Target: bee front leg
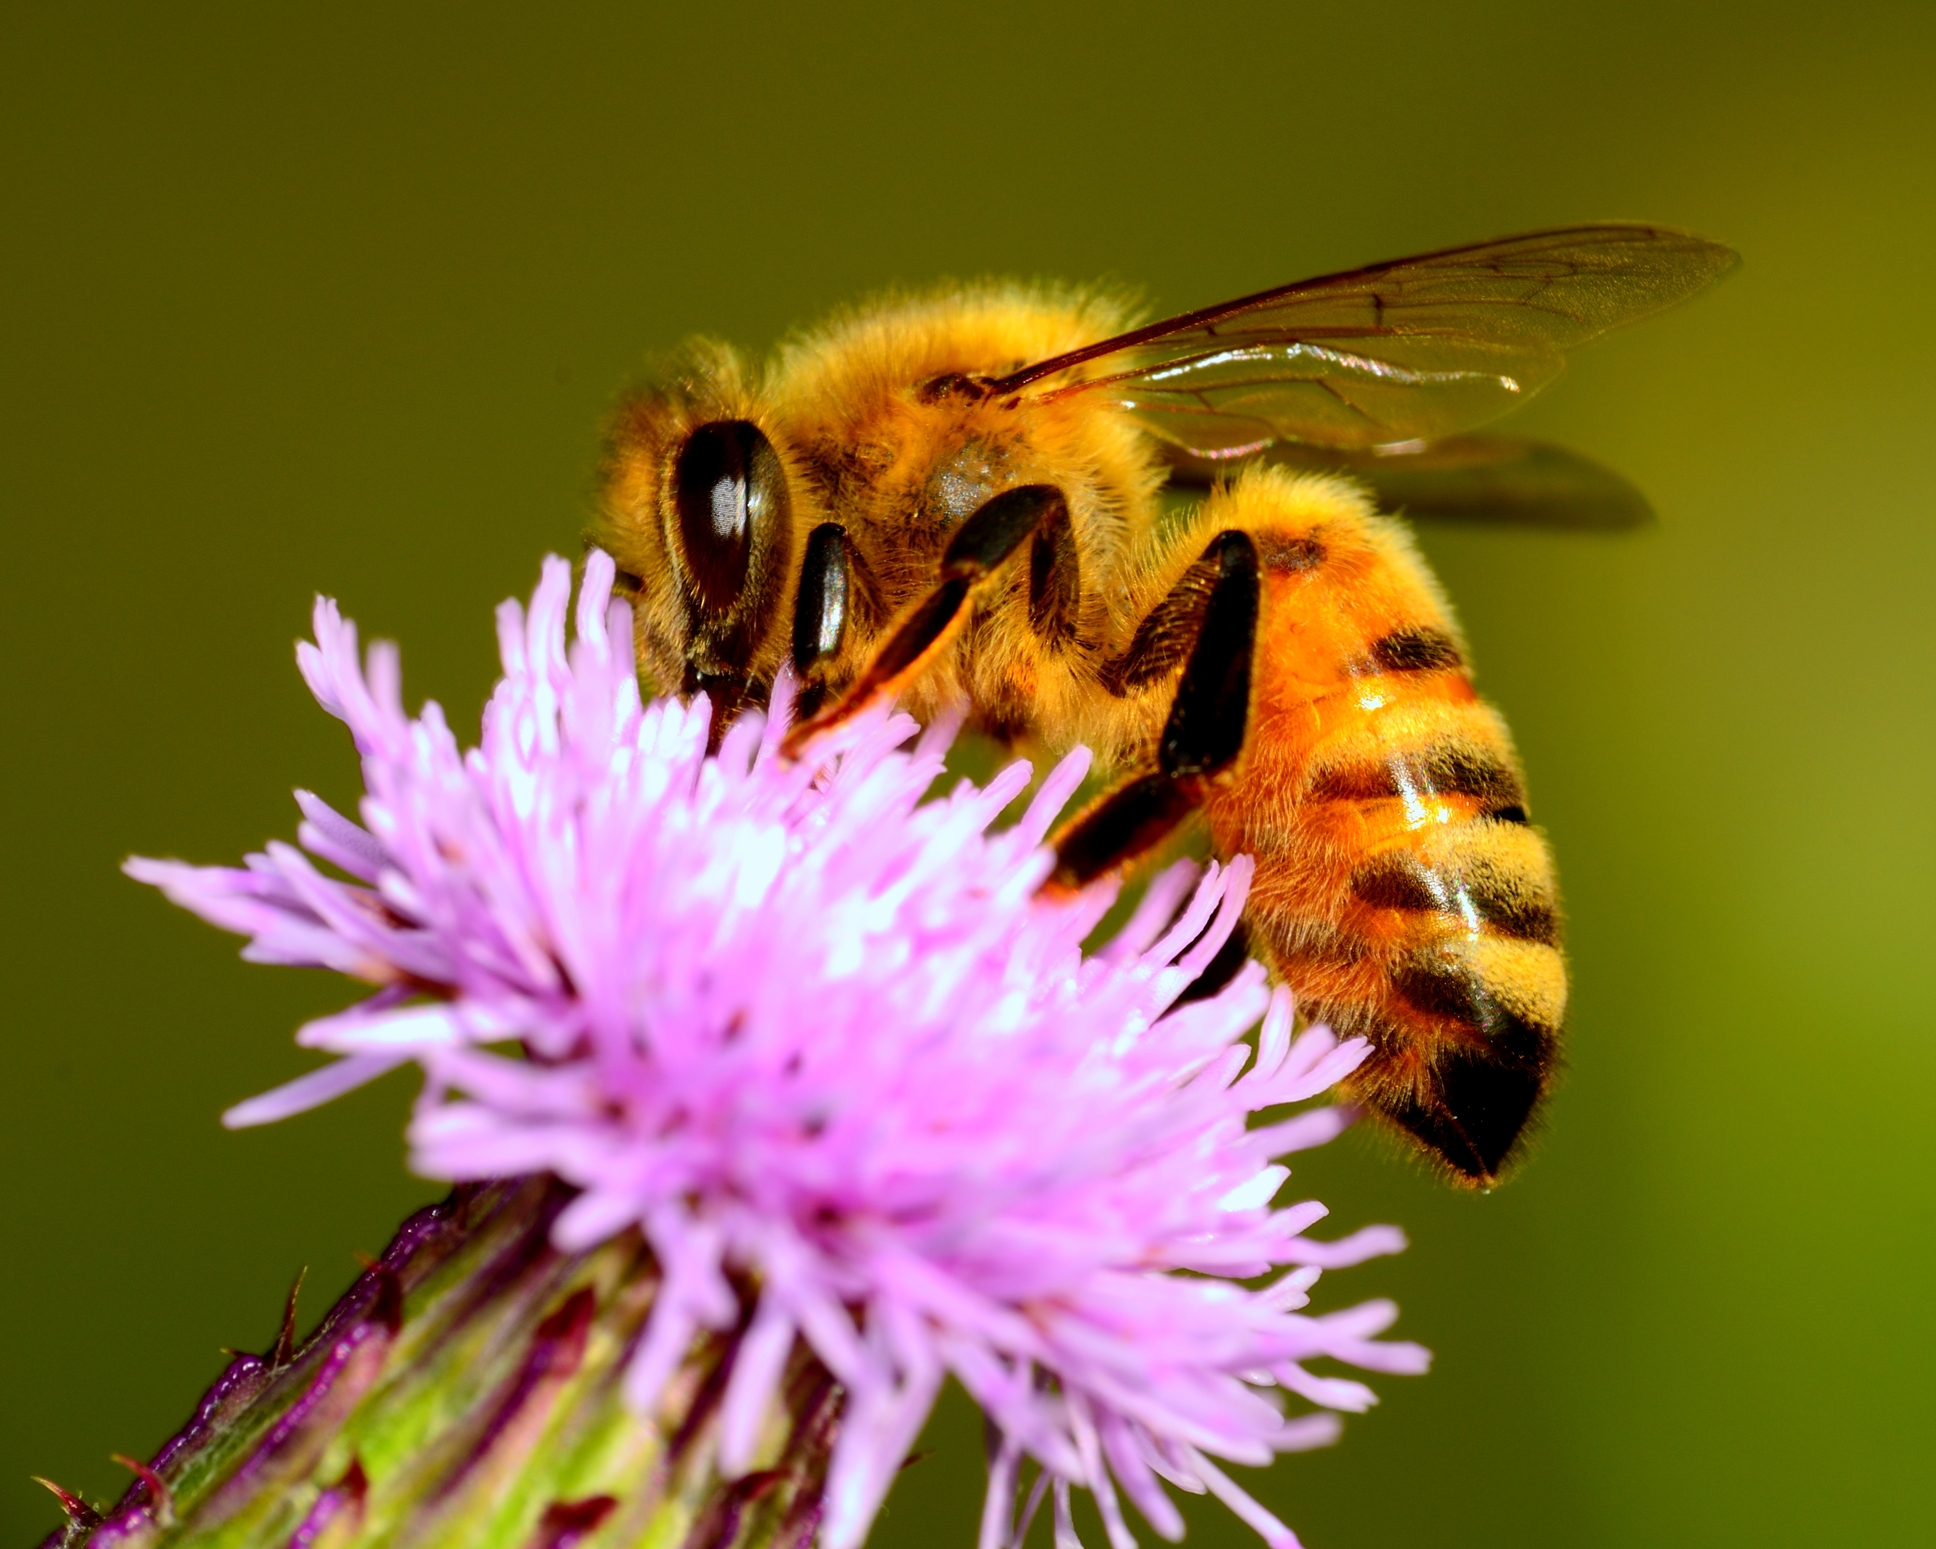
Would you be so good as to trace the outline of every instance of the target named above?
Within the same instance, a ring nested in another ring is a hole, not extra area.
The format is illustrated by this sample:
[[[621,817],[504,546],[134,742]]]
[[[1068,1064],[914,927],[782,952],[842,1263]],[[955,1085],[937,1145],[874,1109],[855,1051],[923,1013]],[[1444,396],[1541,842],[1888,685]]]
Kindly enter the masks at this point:
[[[1246,532],[1227,531],[1218,535],[1152,616],[1167,612],[1172,621],[1187,607],[1195,631],[1158,746],[1155,770],[1131,777],[1100,797],[1061,830],[1053,842],[1057,861],[1047,887],[1073,890],[1125,865],[1158,844],[1200,805],[1207,783],[1234,764],[1242,750],[1249,721],[1253,656],[1259,613],[1259,562],[1254,542]]]
[[[944,552],[936,585],[891,629],[886,640],[845,693],[790,729],[781,749],[786,757],[796,757],[808,742],[883,699],[890,699],[928,668],[955,639],[969,617],[975,593],[1032,536],[1052,540],[1069,526],[1067,502],[1059,489],[1049,485],[1029,485],[1009,490],[986,501],[957,529]],[[1068,570],[1050,564],[1034,582],[1034,590],[1049,600],[1038,605],[1056,613],[1065,606]],[[796,653],[806,627],[796,622]]]
[[[808,538],[798,585],[792,632],[792,664],[799,686],[796,714],[809,719],[826,699],[826,685],[817,677],[821,666],[837,657],[846,634],[856,592],[855,556],[844,526],[827,521],[815,528]]]

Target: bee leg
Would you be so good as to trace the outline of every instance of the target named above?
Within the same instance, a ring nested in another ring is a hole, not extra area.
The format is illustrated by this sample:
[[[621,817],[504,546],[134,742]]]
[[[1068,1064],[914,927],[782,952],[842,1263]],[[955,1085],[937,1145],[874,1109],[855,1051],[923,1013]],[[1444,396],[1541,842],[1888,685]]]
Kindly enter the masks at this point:
[[[1181,991],[1162,1015],[1168,1015],[1193,1002],[1214,997],[1224,989],[1250,959],[1252,947],[1249,932],[1240,919],[1222,945],[1192,982]]]
[[[1047,886],[1072,890],[1124,865],[1159,843],[1199,805],[1206,782],[1232,765],[1242,751],[1248,724],[1253,652],[1259,613],[1259,563],[1251,536],[1231,530],[1219,535],[1206,550],[1202,564],[1213,566],[1196,631],[1159,744],[1156,770],[1132,777],[1103,795],[1062,830],[1054,842],[1058,862]]]
[[[706,749],[709,756],[718,752],[727,729],[743,708],[758,695],[748,675],[741,673],[705,673],[688,663],[681,683],[680,694],[688,699],[699,693],[705,693],[712,707]]]
[[[871,704],[891,698],[924,671],[953,641],[969,617],[974,592],[1033,535],[1067,525],[1067,503],[1059,489],[1049,485],[1028,485],[1006,491],[984,503],[957,529],[944,552],[936,586],[898,623],[852,685],[839,698],[791,728],[781,748],[786,757],[795,757],[809,740],[847,721]]]
[[[818,525],[809,536],[805,550],[792,629],[792,662],[801,686],[795,712],[800,718],[811,718],[825,698],[826,686],[815,678],[815,669],[838,654],[849,618],[855,579],[852,549],[843,526],[829,521]]]
[[[1035,531],[1030,553],[1029,606],[1031,628],[1053,649],[1062,647],[1075,637],[1081,598],[1080,559],[1067,503],[1058,499],[1045,515]]]
[[[1134,777],[1103,794],[1055,836],[1056,865],[1046,886],[1058,890],[1077,890],[1159,844],[1194,811],[1198,801],[1193,791],[1161,772]]]

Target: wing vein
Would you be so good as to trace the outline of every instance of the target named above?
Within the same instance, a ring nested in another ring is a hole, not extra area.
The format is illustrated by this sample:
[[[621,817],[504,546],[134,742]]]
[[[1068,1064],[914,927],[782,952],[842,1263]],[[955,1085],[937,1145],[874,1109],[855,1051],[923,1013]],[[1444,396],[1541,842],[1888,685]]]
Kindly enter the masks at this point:
[[[1086,393],[1121,408],[1152,433],[1199,455],[1225,457],[1278,440],[1356,449],[1393,440],[1433,440],[1467,432],[1518,406],[1561,374],[1565,351],[1686,300],[1732,268],[1737,256],[1721,245],[1668,228],[1614,223],[1555,230],[1446,250],[1318,278],[1187,313],[1035,364],[987,384],[1004,397],[1041,383],[1039,402]],[[1108,367],[1096,376],[1079,374],[1096,362]]]

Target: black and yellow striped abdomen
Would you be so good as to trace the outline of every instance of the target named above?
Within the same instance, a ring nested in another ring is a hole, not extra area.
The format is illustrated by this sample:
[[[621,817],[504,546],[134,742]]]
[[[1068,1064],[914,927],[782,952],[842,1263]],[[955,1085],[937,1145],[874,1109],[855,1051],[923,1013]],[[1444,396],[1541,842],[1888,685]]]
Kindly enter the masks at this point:
[[[1263,585],[1244,755],[1206,794],[1205,811],[1219,852],[1253,855],[1258,863],[1248,916],[1254,950],[1296,991],[1304,1014],[1373,1043],[1374,1055],[1353,1079],[1353,1095],[1441,1158],[1459,1179],[1484,1186],[1498,1176],[1553,1077],[1566,999],[1556,884],[1548,846],[1528,821],[1522,777],[1504,722],[1474,693],[1454,625],[1436,586],[1397,525],[1374,514],[1354,491],[1333,481],[1268,474],[1249,477],[1211,499],[1200,518],[1206,530],[1248,531],[1260,559]]]

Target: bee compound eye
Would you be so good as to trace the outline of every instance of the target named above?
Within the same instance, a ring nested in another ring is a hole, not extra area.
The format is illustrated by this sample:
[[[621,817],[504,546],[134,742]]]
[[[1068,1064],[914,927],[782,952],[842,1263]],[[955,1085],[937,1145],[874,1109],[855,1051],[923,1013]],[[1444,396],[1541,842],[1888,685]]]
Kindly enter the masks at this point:
[[[787,502],[784,470],[769,440],[756,425],[740,420],[710,422],[695,429],[679,452],[674,472],[673,500],[684,567],[702,604],[715,615],[730,612],[742,594],[755,544],[776,534],[784,524]]]

